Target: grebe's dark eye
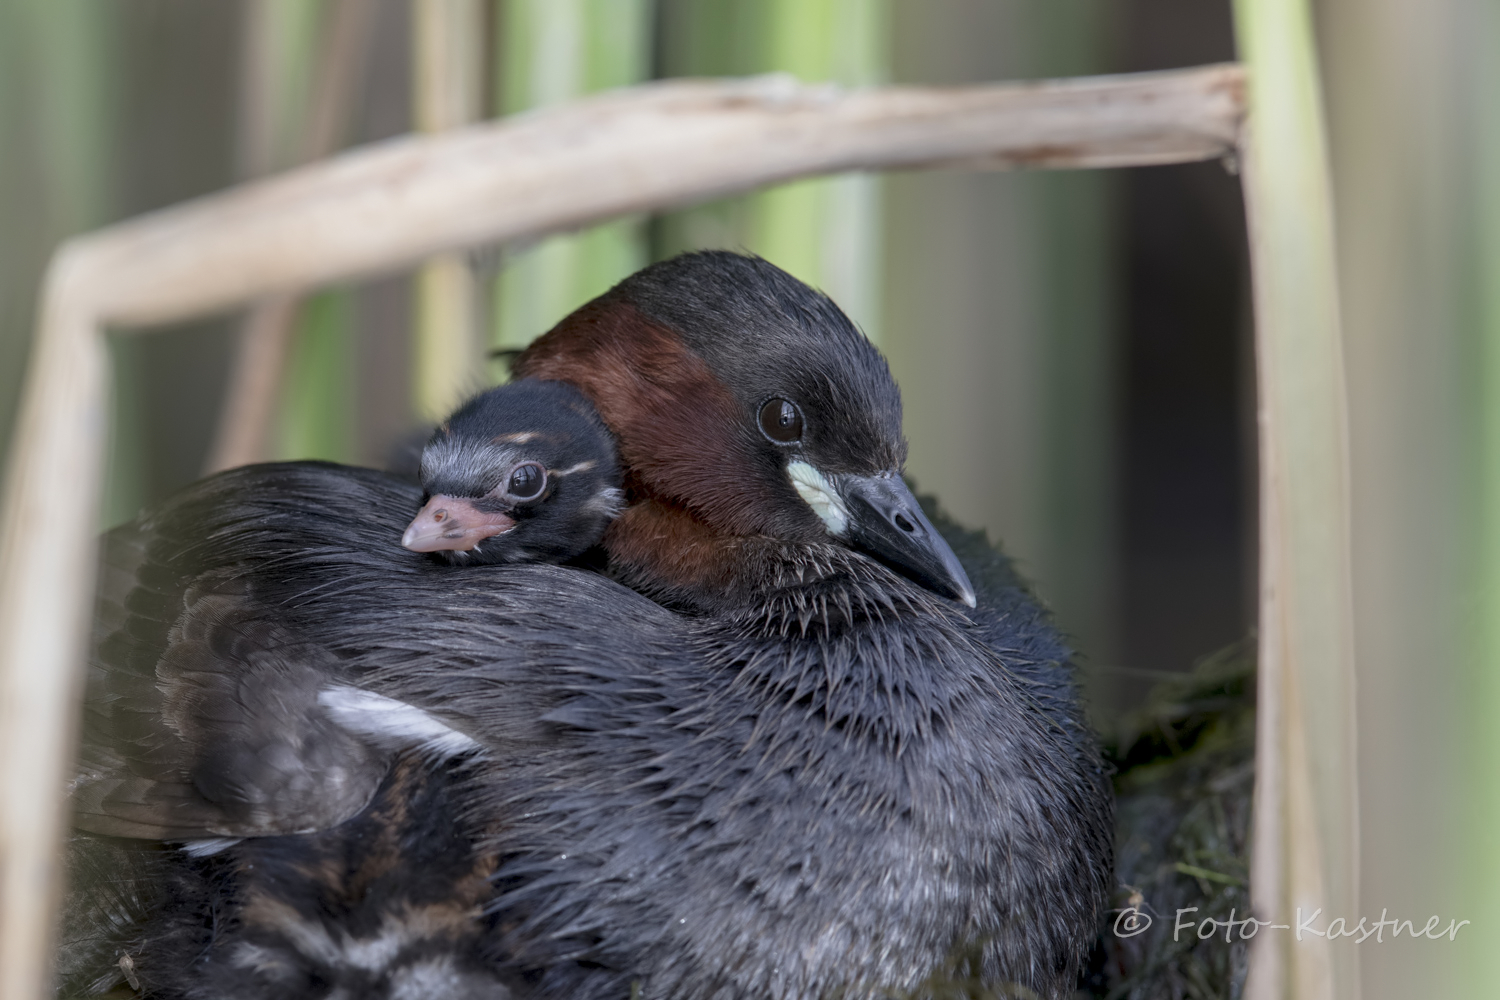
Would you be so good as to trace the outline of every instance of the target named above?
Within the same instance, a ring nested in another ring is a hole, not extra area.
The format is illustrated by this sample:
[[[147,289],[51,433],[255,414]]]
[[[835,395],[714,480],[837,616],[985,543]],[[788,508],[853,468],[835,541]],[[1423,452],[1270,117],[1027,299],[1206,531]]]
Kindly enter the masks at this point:
[[[546,487],[547,477],[545,469],[536,462],[526,462],[515,467],[511,472],[505,490],[510,497],[520,500],[528,500],[537,498]]]
[[[803,433],[803,419],[800,411],[795,404],[786,399],[777,397],[766,401],[762,406],[759,413],[759,426],[763,434],[772,441],[781,444],[789,444],[799,442]]]

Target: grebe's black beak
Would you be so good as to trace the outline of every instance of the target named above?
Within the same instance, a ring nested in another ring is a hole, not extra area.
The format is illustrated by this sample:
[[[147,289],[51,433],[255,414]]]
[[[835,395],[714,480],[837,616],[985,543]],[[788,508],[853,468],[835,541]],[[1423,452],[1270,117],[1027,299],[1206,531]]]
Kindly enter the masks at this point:
[[[835,485],[847,507],[849,520],[845,538],[851,546],[871,555],[932,591],[975,608],[976,602],[974,590],[957,556],[924,515],[916,499],[898,473],[891,472],[872,476],[838,476]]]

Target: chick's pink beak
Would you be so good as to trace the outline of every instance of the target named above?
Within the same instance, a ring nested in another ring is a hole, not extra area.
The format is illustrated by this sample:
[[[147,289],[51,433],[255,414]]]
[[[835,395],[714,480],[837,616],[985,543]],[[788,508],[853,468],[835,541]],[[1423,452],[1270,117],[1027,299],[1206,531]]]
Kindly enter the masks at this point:
[[[402,545],[409,550],[420,552],[473,550],[483,540],[509,531],[516,523],[511,517],[499,512],[481,511],[472,500],[444,495],[434,495],[406,528],[402,538]]]

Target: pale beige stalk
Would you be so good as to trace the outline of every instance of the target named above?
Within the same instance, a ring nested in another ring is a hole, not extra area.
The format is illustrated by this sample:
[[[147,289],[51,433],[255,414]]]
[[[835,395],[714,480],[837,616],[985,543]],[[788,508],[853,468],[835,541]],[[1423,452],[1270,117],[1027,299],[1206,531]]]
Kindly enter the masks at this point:
[[[1247,65],[1250,113],[1242,149],[1256,316],[1260,460],[1260,610],[1257,763],[1251,890],[1257,918],[1291,926],[1321,910],[1311,928],[1322,931],[1337,917],[1358,924],[1358,826],[1347,406],[1334,241],[1333,204],[1311,16],[1307,0],[1236,0],[1238,40]],[[1357,954],[1349,941],[1331,941],[1314,934],[1264,930],[1254,937],[1247,996],[1253,1000],[1352,1000],[1359,995]]]
[[[286,30],[276,31],[275,19],[289,13],[265,1],[247,4],[241,87],[241,175],[247,178],[261,177],[277,169],[325,158],[342,146],[368,53],[375,11],[374,0],[335,0],[327,5],[326,46],[308,48],[320,56],[313,70],[310,92],[287,93],[288,60]],[[208,473],[268,459],[271,433],[299,312],[299,298],[278,294],[253,304],[241,323],[215,437],[203,470]],[[304,19],[317,12],[306,9],[290,13]]]
[[[477,299],[478,285],[465,253],[451,251],[435,255],[418,271],[415,288],[413,406],[421,419],[437,422],[460,402],[465,392],[480,387],[471,383],[480,366]],[[413,94],[414,122],[419,132],[436,133],[469,125],[481,116],[482,19],[478,0],[413,0],[414,52]]]

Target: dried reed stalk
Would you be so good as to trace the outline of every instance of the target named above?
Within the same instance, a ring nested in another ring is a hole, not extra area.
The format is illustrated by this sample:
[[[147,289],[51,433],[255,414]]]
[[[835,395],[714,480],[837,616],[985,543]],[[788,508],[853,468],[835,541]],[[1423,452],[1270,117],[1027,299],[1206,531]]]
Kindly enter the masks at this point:
[[[203,470],[208,473],[267,459],[275,411],[299,314],[299,300],[296,296],[276,295],[253,304],[240,324],[235,353],[214,439]],[[369,50],[375,12],[374,0],[335,0],[327,10],[326,44],[313,74],[310,101],[300,132],[290,144],[293,164],[323,159],[343,145]],[[246,8],[248,18],[242,83],[243,95],[242,177],[258,177],[273,172],[285,151],[289,100],[275,101],[284,67],[275,50],[268,19],[274,14],[269,4],[254,2]]]
[[[724,82],[675,81],[618,91],[555,109],[436,135],[392,141],[102,230],[67,246],[83,285],[59,292],[84,294],[101,321],[130,326],[162,323],[232,307],[255,297],[388,271],[445,249],[516,239],[582,226],[620,214],[687,204],[797,177],[850,170],[934,167],[1112,167],[1179,162],[1224,156],[1238,140],[1243,79],[1236,66],[1030,84],[951,89],[885,88],[844,93],[776,77]]]
[[[1321,909],[1320,929],[1339,917],[1358,924],[1358,826],[1347,410],[1335,257],[1332,195],[1310,8],[1305,0],[1235,0],[1238,39],[1246,59],[1251,115],[1244,132],[1242,158],[1254,288],[1259,408],[1260,516],[1260,606],[1256,782],[1251,887],[1257,919],[1288,925]],[[1345,942],[1281,931],[1264,931],[1253,938],[1247,997],[1256,1000],[1351,1000],[1359,995],[1357,953]]]
[[[464,391],[470,387],[481,357],[476,304],[479,289],[467,257],[463,252],[444,252],[424,263],[415,281],[414,408],[422,419],[437,423],[461,401]],[[480,118],[481,100],[483,18],[477,0],[414,0],[413,105],[416,131],[432,134],[466,126]]]
[[[47,993],[49,943],[74,713],[94,578],[95,535],[106,421],[105,327],[165,323],[406,265],[440,251],[569,229],[623,213],[653,211],[797,177],[849,170],[931,167],[1104,167],[1179,162],[1224,156],[1236,147],[1242,113],[1242,72],[1228,65],[1162,73],[956,89],[885,88],[847,93],[781,79],[651,84],[498,123],[388,143],[124,223],[66,243],[51,263],[8,473],[0,553],[0,1000],[36,1000]]]
[[[254,302],[240,324],[224,398],[221,405],[215,437],[203,470],[206,474],[266,460],[270,453],[270,437],[301,300],[295,295],[276,295]]]

